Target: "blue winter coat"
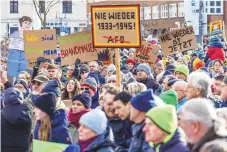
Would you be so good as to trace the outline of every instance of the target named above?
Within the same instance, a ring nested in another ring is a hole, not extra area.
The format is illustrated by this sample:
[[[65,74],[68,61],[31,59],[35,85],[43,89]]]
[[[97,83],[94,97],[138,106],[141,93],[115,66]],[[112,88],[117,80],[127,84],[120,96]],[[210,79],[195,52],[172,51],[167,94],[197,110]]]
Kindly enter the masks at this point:
[[[215,107],[218,108],[222,108],[227,107],[227,100],[225,101],[214,101]]]
[[[130,145],[132,136],[132,122],[131,122],[128,120],[127,119],[125,120],[124,121],[118,118],[108,118],[108,126],[111,127],[112,130],[114,135],[114,140],[117,145],[123,148],[127,148],[128,149]]]
[[[50,142],[62,143],[67,144],[71,144],[71,139],[68,128],[68,123],[66,113],[64,110],[60,109],[61,110],[56,110],[53,117],[51,119],[51,129],[52,131],[50,136],[49,139]],[[38,139],[38,131],[40,127],[41,123],[39,120],[36,124],[34,132],[34,139]]]
[[[143,120],[143,122],[139,124],[134,124],[132,127],[132,131],[133,135],[131,145],[130,143],[130,147],[128,151],[129,152],[154,152],[154,150],[150,147],[148,142],[145,141],[145,135],[143,131],[142,130],[145,124]]]
[[[184,104],[185,104],[187,100],[186,97],[182,99],[178,102],[177,107],[177,112],[178,114],[181,113],[182,108]]]
[[[165,143],[161,145],[159,145],[155,147],[154,146],[155,152],[189,152],[189,150],[183,141],[182,141],[180,133],[178,129],[176,131],[170,140]]]
[[[88,147],[84,152],[112,152],[116,151],[114,150],[115,148],[115,144],[113,143],[113,139],[112,139],[113,137],[111,136],[112,132],[111,134],[111,129],[108,127],[106,131],[102,134],[97,137]],[[69,146],[68,146],[64,152],[78,152],[80,151],[80,147],[79,144],[74,144]]]

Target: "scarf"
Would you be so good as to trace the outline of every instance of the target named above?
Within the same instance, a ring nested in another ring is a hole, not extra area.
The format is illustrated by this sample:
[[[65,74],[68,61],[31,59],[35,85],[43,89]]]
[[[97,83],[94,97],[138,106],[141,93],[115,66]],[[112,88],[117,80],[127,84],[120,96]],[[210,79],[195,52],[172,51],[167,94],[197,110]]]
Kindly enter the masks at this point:
[[[77,113],[73,113],[72,110],[71,108],[68,114],[68,119],[70,123],[72,123],[77,129],[79,126],[79,121],[81,116],[89,111],[90,110],[83,110]]]
[[[96,135],[95,137],[93,137],[87,140],[79,140],[79,144],[81,149],[81,152],[85,152],[85,151],[92,143],[97,137]]]

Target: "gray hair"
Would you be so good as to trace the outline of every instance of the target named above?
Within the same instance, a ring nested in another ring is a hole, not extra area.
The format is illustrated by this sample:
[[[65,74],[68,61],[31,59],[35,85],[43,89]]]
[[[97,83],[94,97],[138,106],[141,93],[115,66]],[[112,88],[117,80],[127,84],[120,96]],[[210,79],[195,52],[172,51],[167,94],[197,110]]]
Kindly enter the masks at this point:
[[[146,84],[145,86],[143,83],[135,82],[133,82],[128,84],[128,90],[127,88],[128,93],[132,96],[136,96],[137,94],[147,90]]]
[[[185,89],[187,88],[188,83],[184,81],[178,81],[174,83],[172,87],[172,88],[177,87],[178,87],[184,90]]]
[[[214,121],[217,117],[216,110],[214,107],[214,105],[211,100],[203,98],[195,98],[186,102],[184,106],[183,105],[182,113],[184,113],[186,121],[187,120],[196,121],[201,123],[205,125],[209,128],[213,126],[213,119]]]
[[[192,85],[192,87],[201,89],[201,96],[205,98],[209,96],[208,95],[211,91],[210,85],[211,79],[205,72],[201,72],[197,71],[196,72],[192,72],[188,77],[188,83]]]

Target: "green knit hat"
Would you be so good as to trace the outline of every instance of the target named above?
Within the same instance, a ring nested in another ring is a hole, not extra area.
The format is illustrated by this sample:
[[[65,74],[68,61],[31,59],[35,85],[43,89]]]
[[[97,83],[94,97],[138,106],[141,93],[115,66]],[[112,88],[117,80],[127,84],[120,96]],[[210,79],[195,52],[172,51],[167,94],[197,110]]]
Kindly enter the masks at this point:
[[[175,106],[177,110],[178,99],[177,94],[174,90],[168,90],[163,92],[158,96],[166,103],[166,104]]]
[[[178,65],[175,70],[175,72],[180,72],[184,74],[186,76],[190,75],[189,74],[189,70],[187,66],[185,65]]]
[[[161,129],[166,132],[170,134],[172,134],[176,131],[178,123],[177,115],[176,110],[173,105],[161,105],[163,106],[158,106],[151,109],[146,113],[146,116],[151,119],[154,124],[155,124]]]

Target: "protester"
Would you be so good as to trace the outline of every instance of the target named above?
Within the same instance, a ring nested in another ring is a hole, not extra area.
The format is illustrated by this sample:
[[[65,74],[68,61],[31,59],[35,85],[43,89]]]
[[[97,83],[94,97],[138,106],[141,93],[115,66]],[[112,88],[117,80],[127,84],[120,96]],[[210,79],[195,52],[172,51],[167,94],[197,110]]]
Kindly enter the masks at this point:
[[[181,114],[179,116],[179,125],[184,131],[187,137],[188,141],[188,142],[192,144],[193,145],[188,148],[190,148],[192,152],[197,152],[201,150],[201,149],[206,143],[211,142],[215,140],[223,139],[223,140],[227,139],[227,135],[226,124],[219,118],[218,118],[214,107],[212,103],[212,102],[207,99],[203,98],[196,98],[188,101],[187,101],[183,107]]]
[[[165,91],[160,94],[159,97],[160,98],[167,104],[169,105],[173,105],[177,110],[178,99],[177,94],[174,90],[170,89],[170,90]]]
[[[121,134],[122,138],[120,143],[116,143],[119,145],[127,149],[128,149],[130,144],[132,135],[132,131],[131,129],[133,124],[130,120],[130,110],[131,108],[130,101],[132,97],[128,92],[120,92],[115,96],[114,101],[115,114],[123,121],[123,129]]]
[[[73,75],[74,67],[72,65],[68,66],[67,71],[66,77],[68,81],[69,80],[73,77]]]
[[[79,94],[80,90],[80,84],[76,79],[72,78],[66,83],[66,86],[63,90],[62,96],[62,100],[71,100],[73,96]]]
[[[1,150],[4,152],[29,152],[30,146],[31,129],[32,125],[32,119],[31,117],[32,113],[32,109],[29,105],[23,104],[24,100],[23,95],[20,90],[12,87],[8,89],[4,92],[3,102],[4,100],[4,107],[1,112]]]
[[[20,71],[19,77],[18,75],[19,79],[23,79],[27,81],[25,82],[30,82],[31,77],[29,73],[26,71],[22,71],[21,73]]]
[[[164,76],[162,83],[162,85],[163,91],[167,91],[168,90],[172,88],[168,85],[168,82],[174,79],[175,79],[177,78],[171,75],[166,75],[168,76]]]
[[[115,146],[113,142],[113,138],[111,135],[111,131],[109,127],[107,125],[107,119],[105,115],[101,110],[95,109],[83,115],[80,119],[79,135],[79,141],[76,145],[72,145],[68,146],[64,152],[74,152],[78,150],[78,152],[104,152],[114,152]]]
[[[133,82],[131,83],[130,83],[126,86],[125,91],[127,91],[130,95],[134,97],[135,96],[140,93],[147,90],[147,87],[142,83],[137,82]]]
[[[70,123],[68,128],[69,128],[70,133],[72,138],[73,143],[77,143],[78,141],[79,135],[78,131],[79,125],[79,121],[82,115],[88,112],[89,112],[91,106],[92,100],[89,94],[85,93],[80,94],[76,95],[72,98],[72,108],[70,108],[68,115],[68,119]]]
[[[136,61],[134,59],[130,58],[126,60],[126,64],[128,65],[130,72],[131,70],[131,73],[134,68],[136,64]]]
[[[211,77],[214,78],[219,75],[222,74],[224,74],[223,64],[224,66],[224,64],[222,60],[218,59],[216,60],[214,60],[213,65],[213,70],[211,72]]]
[[[186,81],[188,76],[189,76],[189,70],[187,66],[185,65],[178,65],[175,70],[175,76],[179,79]]]
[[[131,102],[130,116],[130,120],[135,123],[132,128],[132,135],[133,133],[132,141],[130,145],[129,151],[132,152],[139,152],[137,151],[146,152],[153,152],[152,148],[150,146],[149,148],[149,143],[145,141],[145,136],[142,130],[145,124],[144,122],[146,117],[146,112],[152,108],[163,104],[163,101],[157,97],[151,92],[153,91],[149,89],[149,90],[142,92],[137,95],[131,99],[130,104]]]
[[[58,67],[57,66],[52,64],[48,64],[47,70],[48,72],[48,77],[51,81],[52,80],[55,78],[57,78],[58,72]]]
[[[189,151],[185,144],[182,140],[181,137],[180,133],[177,126],[178,124],[177,118],[176,109],[174,106],[170,105],[164,105],[156,107],[155,107],[148,111],[146,114],[145,127],[144,125],[143,130],[145,133],[145,141],[150,142],[149,144],[155,151],[166,152],[177,152],[175,151],[184,152],[189,152]]]
[[[159,88],[159,84],[152,78],[151,73],[152,75],[151,70],[148,64],[144,63],[143,64],[139,64],[137,68],[137,81],[141,83],[145,84],[148,89],[153,89],[154,93],[155,91],[155,90]]]
[[[187,100],[186,97],[185,91],[187,87],[188,83],[187,85],[187,82],[183,81],[177,81],[177,82],[173,84],[172,88],[175,92],[176,90],[178,100],[177,107],[177,113],[178,115],[181,111],[183,106]]]
[[[26,98],[29,94],[30,93],[29,90],[28,82],[25,82],[27,81],[23,79],[19,79],[14,82],[14,87],[20,90],[23,94],[24,98]]]
[[[213,95],[217,96],[215,97],[220,97],[221,92],[222,88],[221,85],[223,80],[225,76],[225,75],[222,74],[217,76],[214,78],[213,88],[212,93],[213,91]]]
[[[34,104],[35,106],[34,113],[35,111],[35,117],[37,121],[34,132],[34,139],[37,139],[43,141],[47,141],[59,143],[71,144],[71,138],[69,134],[67,117],[65,111],[61,109],[60,110],[56,110],[56,98],[54,93],[48,93],[43,95],[42,95],[37,98]]]

